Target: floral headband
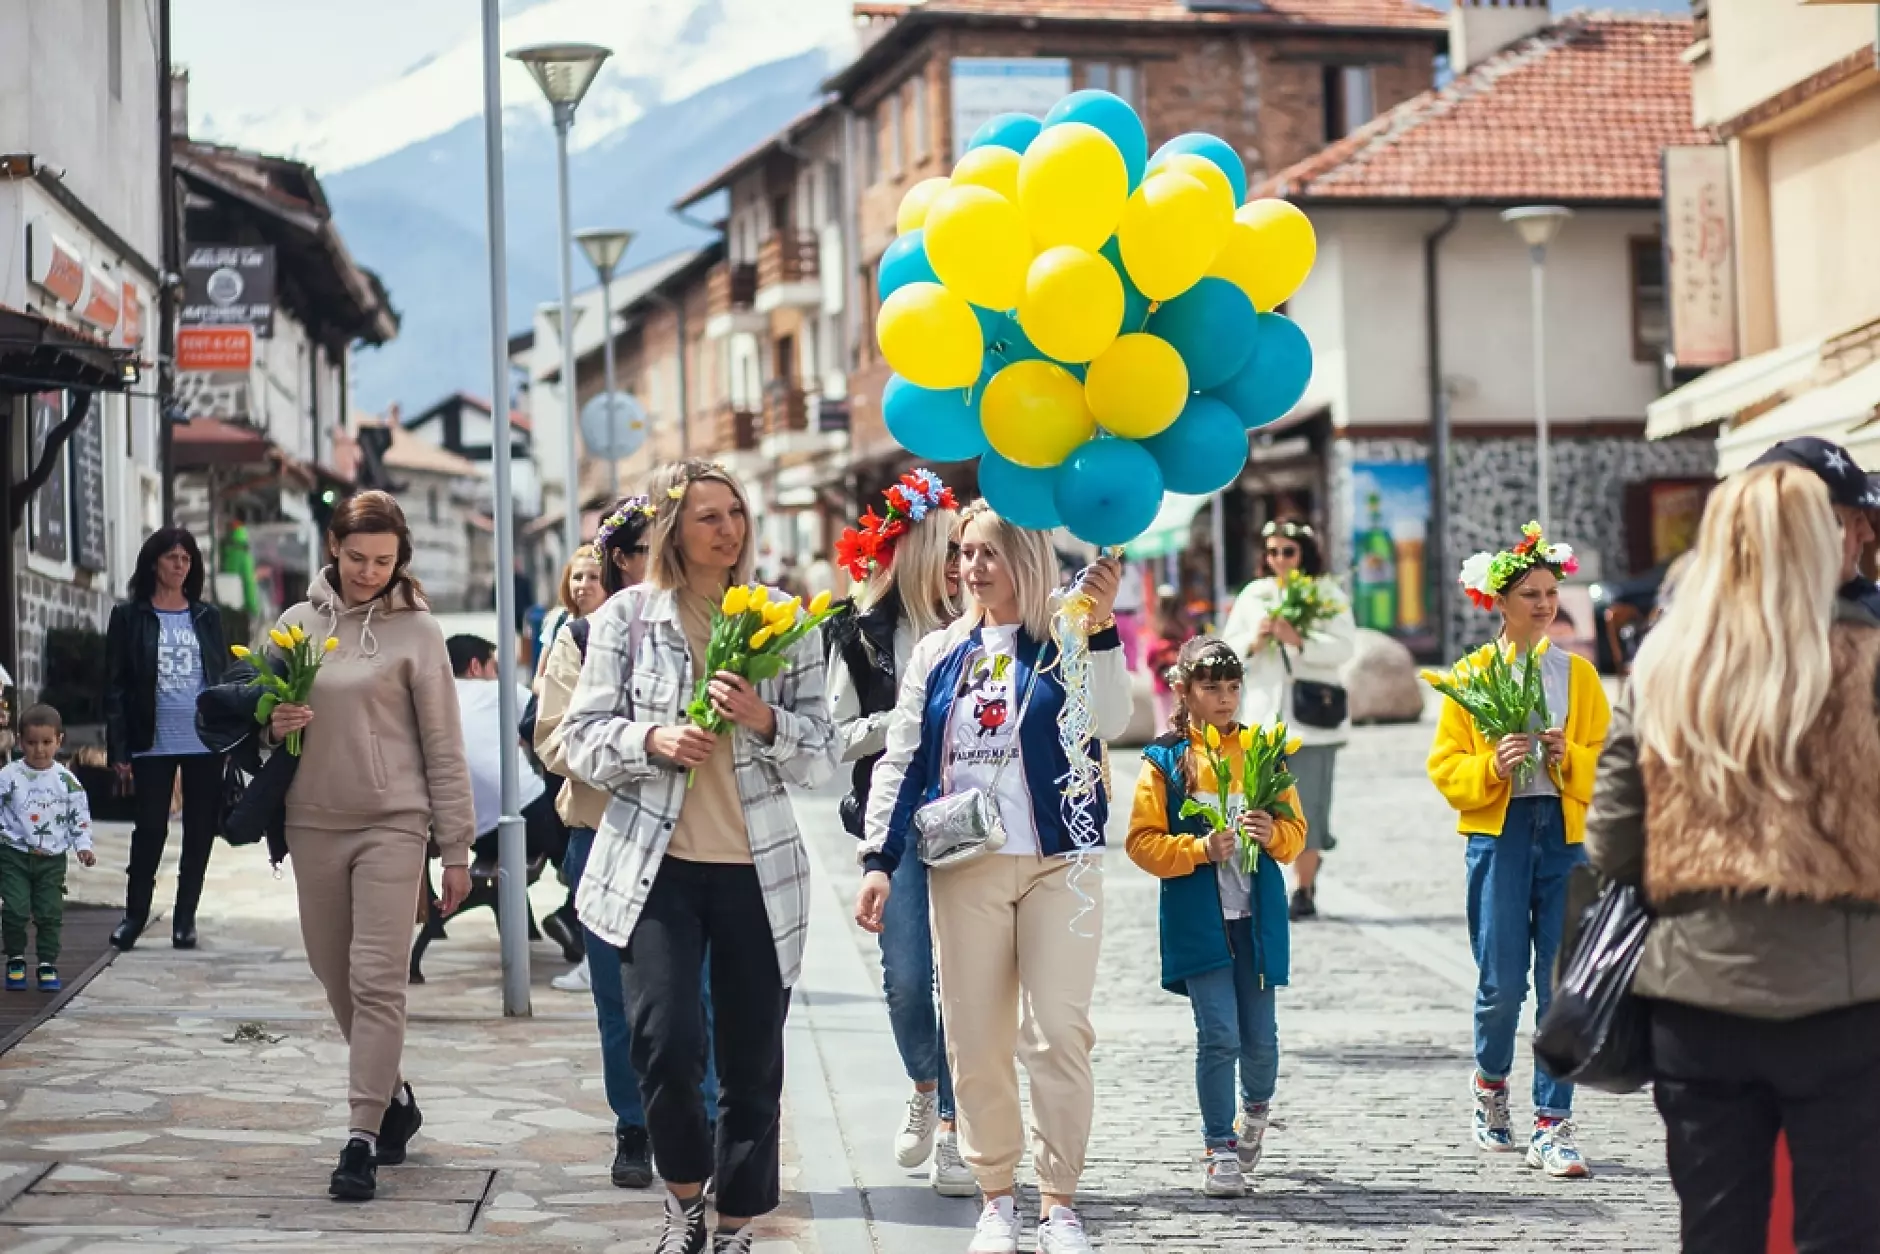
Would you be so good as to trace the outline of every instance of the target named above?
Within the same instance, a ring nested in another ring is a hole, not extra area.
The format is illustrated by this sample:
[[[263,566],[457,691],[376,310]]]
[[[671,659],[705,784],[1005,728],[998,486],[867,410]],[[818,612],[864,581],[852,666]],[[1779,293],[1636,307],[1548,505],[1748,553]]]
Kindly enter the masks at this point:
[[[593,543],[596,552],[605,552],[614,534],[636,517],[650,522],[657,511],[646,496],[635,496],[627,500],[614,512],[602,520]]]
[[[1310,525],[1291,521],[1275,521],[1267,522],[1262,530],[1262,538],[1271,538],[1278,534],[1289,538],[1301,537],[1316,538],[1316,534]]]
[[[1479,551],[1463,564],[1458,581],[1472,602],[1482,609],[1493,609],[1496,598],[1534,567],[1541,566],[1557,569],[1568,575],[1577,573],[1579,565],[1571,547],[1563,543],[1547,543],[1539,522],[1530,522],[1522,529],[1522,540],[1511,549],[1494,554]]]
[[[1173,682],[1185,682],[1192,680],[1214,682],[1241,679],[1245,671],[1240,656],[1226,643],[1217,641],[1203,649],[1201,653],[1186,664],[1178,663],[1169,669],[1167,677]]]
[[[858,526],[846,529],[838,539],[836,562],[857,581],[865,580],[877,568],[891,564],[899,540],[913,524],[922,521],[931,509],[957,510],[958,504],[953,492],[930,470],[921,468],[902,476],[899,482],[886,491],[887,512],[884,517],[876,515],[871,505],[858,520]]]

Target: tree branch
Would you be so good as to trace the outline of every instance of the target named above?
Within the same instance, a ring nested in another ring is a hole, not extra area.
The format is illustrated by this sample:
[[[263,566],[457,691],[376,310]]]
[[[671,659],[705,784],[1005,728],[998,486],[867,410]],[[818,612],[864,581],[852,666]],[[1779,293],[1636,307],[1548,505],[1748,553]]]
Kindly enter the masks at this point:
[[[31,499],[50,477],[60,451],[82,424],[89,412],[93,395],[88,389],[70,393],[72,400],[67,414],[49,432],[36,464],[26,477],[12,485],[9,495],[11,506],[10,531],[17,531],[23,523],[27,506]],[[31,433],[29,424],[28,443],[30,449]]]

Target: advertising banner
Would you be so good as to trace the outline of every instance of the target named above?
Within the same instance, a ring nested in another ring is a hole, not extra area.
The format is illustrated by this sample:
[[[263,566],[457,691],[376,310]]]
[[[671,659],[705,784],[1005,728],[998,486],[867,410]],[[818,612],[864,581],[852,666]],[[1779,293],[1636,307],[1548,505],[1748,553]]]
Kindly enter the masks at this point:
[[[261,339],[271,336],[276,290],[276,258],[273,246],[229,245],[190,243],[183,263],[184,295],[178,321],[181,327],[250,327]]]
[[[1353,466],[1352,501],[1354,573],[1353,610],[1357,625],[1397,636],[1415,651],[1434,646],[1437,635],[1429,604],[1426,545],[1431,515],[1430,473],[1425,463],[1358,463]]]
[[[1663,153],[1664,219],[1672,357],[1678,367],[1715,367],[1737,359],[1736,304],[1729,159],[1727,147],[1719,146],[1668,146]]]

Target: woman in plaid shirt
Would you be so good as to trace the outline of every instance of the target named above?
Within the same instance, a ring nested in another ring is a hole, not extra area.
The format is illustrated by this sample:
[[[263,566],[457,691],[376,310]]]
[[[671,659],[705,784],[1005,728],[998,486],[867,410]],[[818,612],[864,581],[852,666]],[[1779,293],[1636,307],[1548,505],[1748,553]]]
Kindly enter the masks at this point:
[[[746,497],[738,481],[717,465],[691,461],[664,466],[652,476],[649,579],[615,596],[591,617],[589,649],[562,730],[569,776],[611,794],[577,897],[579,918],[597,937],[620,948],[638,1070],[655,1159],[668,1188],[666,1228],[656,1254],[701,1254],[706,1249],[705,1180],[715,1180],[719,1223],[713,1254],[741,1254],[751,1248],[750,1218],[773,1210],[779,1202],[779,1110],[784,1073],[783,1030],[790,989],[800,973],[809,909],[808,861],[784,786],[814,787],[833,777],[841,747],[824,702],[824,646],[818,630],[799,640],[782,675],[755,685],[725,671],[713,677],[708,694],[733,731],[723,738],[694,726],[682,713],[703,662],[714,612],[728,586],[750,580],[753,545]],[[721,1094],[716,1156],[698,1096],[706,1054],[700,980],[708,952]]]

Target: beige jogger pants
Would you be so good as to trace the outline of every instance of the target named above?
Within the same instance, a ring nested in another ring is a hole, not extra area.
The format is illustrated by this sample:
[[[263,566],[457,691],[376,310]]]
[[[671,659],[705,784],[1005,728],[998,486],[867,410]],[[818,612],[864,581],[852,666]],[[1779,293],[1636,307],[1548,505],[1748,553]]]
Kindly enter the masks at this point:
[[[930,873],[931,906],[943,1017],[964,1157],[983,1191],[1010,1190],[1025,1146],[1015,1054],[1022,1058],[1030,1081],[1032,1153],[1041,1192],[1074,1195],[1083,1167],[1095,1107],[1090,1012],[1101,941],[1103,872],[1101,856],[1091,856],[1073,890],[1074,864],[1066,859],[996,854]]]
[[[376,1133],[401,1081],[409,961],[419,889],[426,856],[426,840],[410,833],[383,829],[349,832],[289,827],[286,833],[296,885],[300,925],[309,965],[321,984],[350,1051],[349,1100],[351,1129]]]

